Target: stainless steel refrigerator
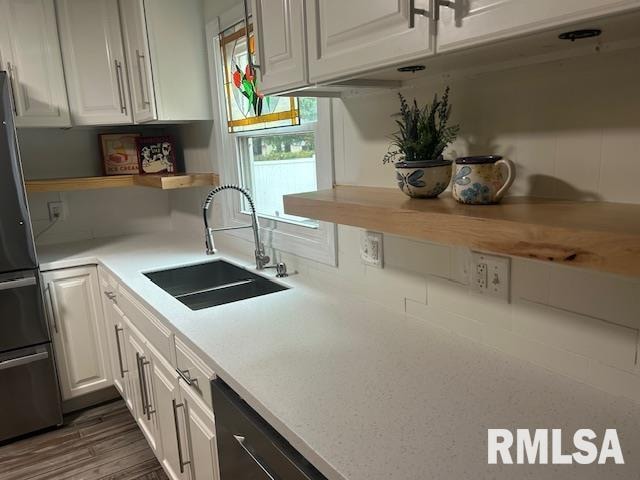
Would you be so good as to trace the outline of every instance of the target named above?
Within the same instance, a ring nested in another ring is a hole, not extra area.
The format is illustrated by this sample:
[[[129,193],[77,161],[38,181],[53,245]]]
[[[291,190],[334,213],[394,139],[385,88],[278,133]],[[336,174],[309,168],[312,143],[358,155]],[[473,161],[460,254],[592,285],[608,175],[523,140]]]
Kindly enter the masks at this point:
[[[44,312],[37,259],[25,191],[13,114],[11,87],[7,73],[0,71],[0,335],[0,442],[41,429],[62,424],[61,405],[50,335]]]

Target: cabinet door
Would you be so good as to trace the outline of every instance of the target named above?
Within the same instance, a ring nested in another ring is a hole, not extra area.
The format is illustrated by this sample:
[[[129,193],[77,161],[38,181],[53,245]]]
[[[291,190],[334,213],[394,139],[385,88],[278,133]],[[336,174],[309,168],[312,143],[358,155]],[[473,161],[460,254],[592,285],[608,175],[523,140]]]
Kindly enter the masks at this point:
[[[105,344],[104,319],[100,301],[97,271],[96,267],[83,267],[44,273],[43,277],[45,285],[50,320],[63,400],[66,400],[110,386],[112,382]]]
[[[256,46],[259,67],[258,71],[261,81],[260,90],[266,94],[278,93],[307,85],[306,35],[305,30],[304,5],[303,0],[253,0],[254,33],[257,39]]]
[[[126,375],[128,371],[126,358],[123,352],[124,330],[118,310],[115,304],[115,300],[114,293],[105,288],[101,282],[101,288],[103,292],[103,307],[105,319],[105,329],[107,340],[106,346],[108,354],[114,385],[124,399],[125,396],[125,383]]]
[[[219,479],[219,472],[214,418],[212,410],[197,397],[190,387],[180,379],[179,383],[186,424],[188,440],[188,460],[193,480],[202,480]]]
[[[178,384],[179,378],[175,370],[156,352],[152,350],[152,378],[157,402],[156,407],[158,419],[158,424],[162,446],[162,453],[159,459],[165,471],[171,480],[190,480],[190,468],[185,463],[184,449],[186,445],[186,427],[183,414],[179,410],[183,408],[181,402]]]
[[[70,118],[53,0],[0,0],[0,28],[4,31],[0,36],[0,55],[2,62],[0,69],[6,69],[10,76],[14,94],[17,127],[70,127]]]
[[[106,345],[113,379],[113,384],[120,393],[128,408],[133,413],[133,404],[131,396],[131,388],[129,363],[126,353],[126,327],[123,313],[117,305],[117,297],[111,286],[100,278],[100,284],[103,295],[103,307],[105,319],[105,330],[107,341]]]
[[[469,46],[541,30],[621,11],[640,7],[640,2],[636,0],[538,0],[534,1],[524,0],[454,0],[454,8],[440,7],[440,20],[438,26],[438,43],[437,47],[439,52],[450,51]]]
[[[203,14],[203,0],[145,0],[144,7],[149,45],[158,120],[164,122],[182,122],[214,119],[210,101],[210,94],[208,53]]]
[[[152,360],[146,349],[145,340],[125,316],[127,339],[127,354],[130,367],[130,375],[132,390],[131,398],[134,405],[134,416],[154,453],[159,456],[161,446],[158,442],[158,422],[157,401],[153,384],[151,380],[152,370]]]
[[[310,0],[306,2],[307,8],[307,30],[309,65],[309,79],[311,83],[330,80],[337,80],[368,71],[413,60],[433,53],[430,20],[422,15],[412,15],[410,11],[410,0]],[[415,8],[428,9],[431,2],[427,0],[415,0]]]
[[[133,123],[130,108],[128,80],[120,23],[118,0],[57,0],[62,50],[70,104],[74,123],[80,125],[121,124]]]
[[[144,0],[120,0],[120,7],[128,69],[130,76],[131,101],[133,118],[136,123],[142,123],[157,120],[156,106],[152,70],[150,58],[144,4]]]

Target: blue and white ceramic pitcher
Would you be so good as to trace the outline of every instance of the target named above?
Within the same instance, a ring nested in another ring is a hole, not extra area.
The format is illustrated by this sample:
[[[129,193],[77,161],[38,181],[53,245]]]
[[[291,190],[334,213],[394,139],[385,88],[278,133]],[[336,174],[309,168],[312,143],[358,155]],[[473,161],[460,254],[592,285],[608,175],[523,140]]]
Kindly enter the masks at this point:
[[[486,156],[462,157],[455,160],[455,172],[452,183],[452,192],[455,199],[459,202],[467,204],[490,204],[499,202],[513,183],[515,176],[515,165],[511,161],[495,155]]]

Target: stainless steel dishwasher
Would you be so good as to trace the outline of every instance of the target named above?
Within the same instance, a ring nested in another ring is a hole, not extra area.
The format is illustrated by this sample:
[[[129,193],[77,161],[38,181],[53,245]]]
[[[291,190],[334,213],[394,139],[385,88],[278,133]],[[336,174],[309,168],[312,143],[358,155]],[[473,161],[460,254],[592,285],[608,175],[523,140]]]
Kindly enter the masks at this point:
[[[228,386],[219,378],[212,382],[214,412],[215,416],[221,480],[327,480],[324,476],[303,457],[277,432]]]

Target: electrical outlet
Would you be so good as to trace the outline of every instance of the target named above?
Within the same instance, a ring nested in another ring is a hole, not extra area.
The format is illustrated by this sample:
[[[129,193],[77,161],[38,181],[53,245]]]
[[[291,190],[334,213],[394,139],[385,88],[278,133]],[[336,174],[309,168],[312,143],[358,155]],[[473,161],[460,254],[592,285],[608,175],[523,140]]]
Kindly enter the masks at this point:
[[[488,283],[488,267],[487,263],[477,263],[476,266],[475,285],[481,290],[487,289]]]
[[[476,292],[485,295],[496,297],[508,302],[510,301],[510,258],[491,255],[476,252],[472,252],[472,270],[473,274],[472,289]]]
[[[60,201],[51,201],[53,202],[48,202],[49,220],[52,221],[56,220],[63,221],[66,219],[66,211],[65,207],[64,202]]]
[[[382,233],[378,232],[364,231],[361,235],[360,256],[364,264],[379,268],[383,268],[383,237]]]

